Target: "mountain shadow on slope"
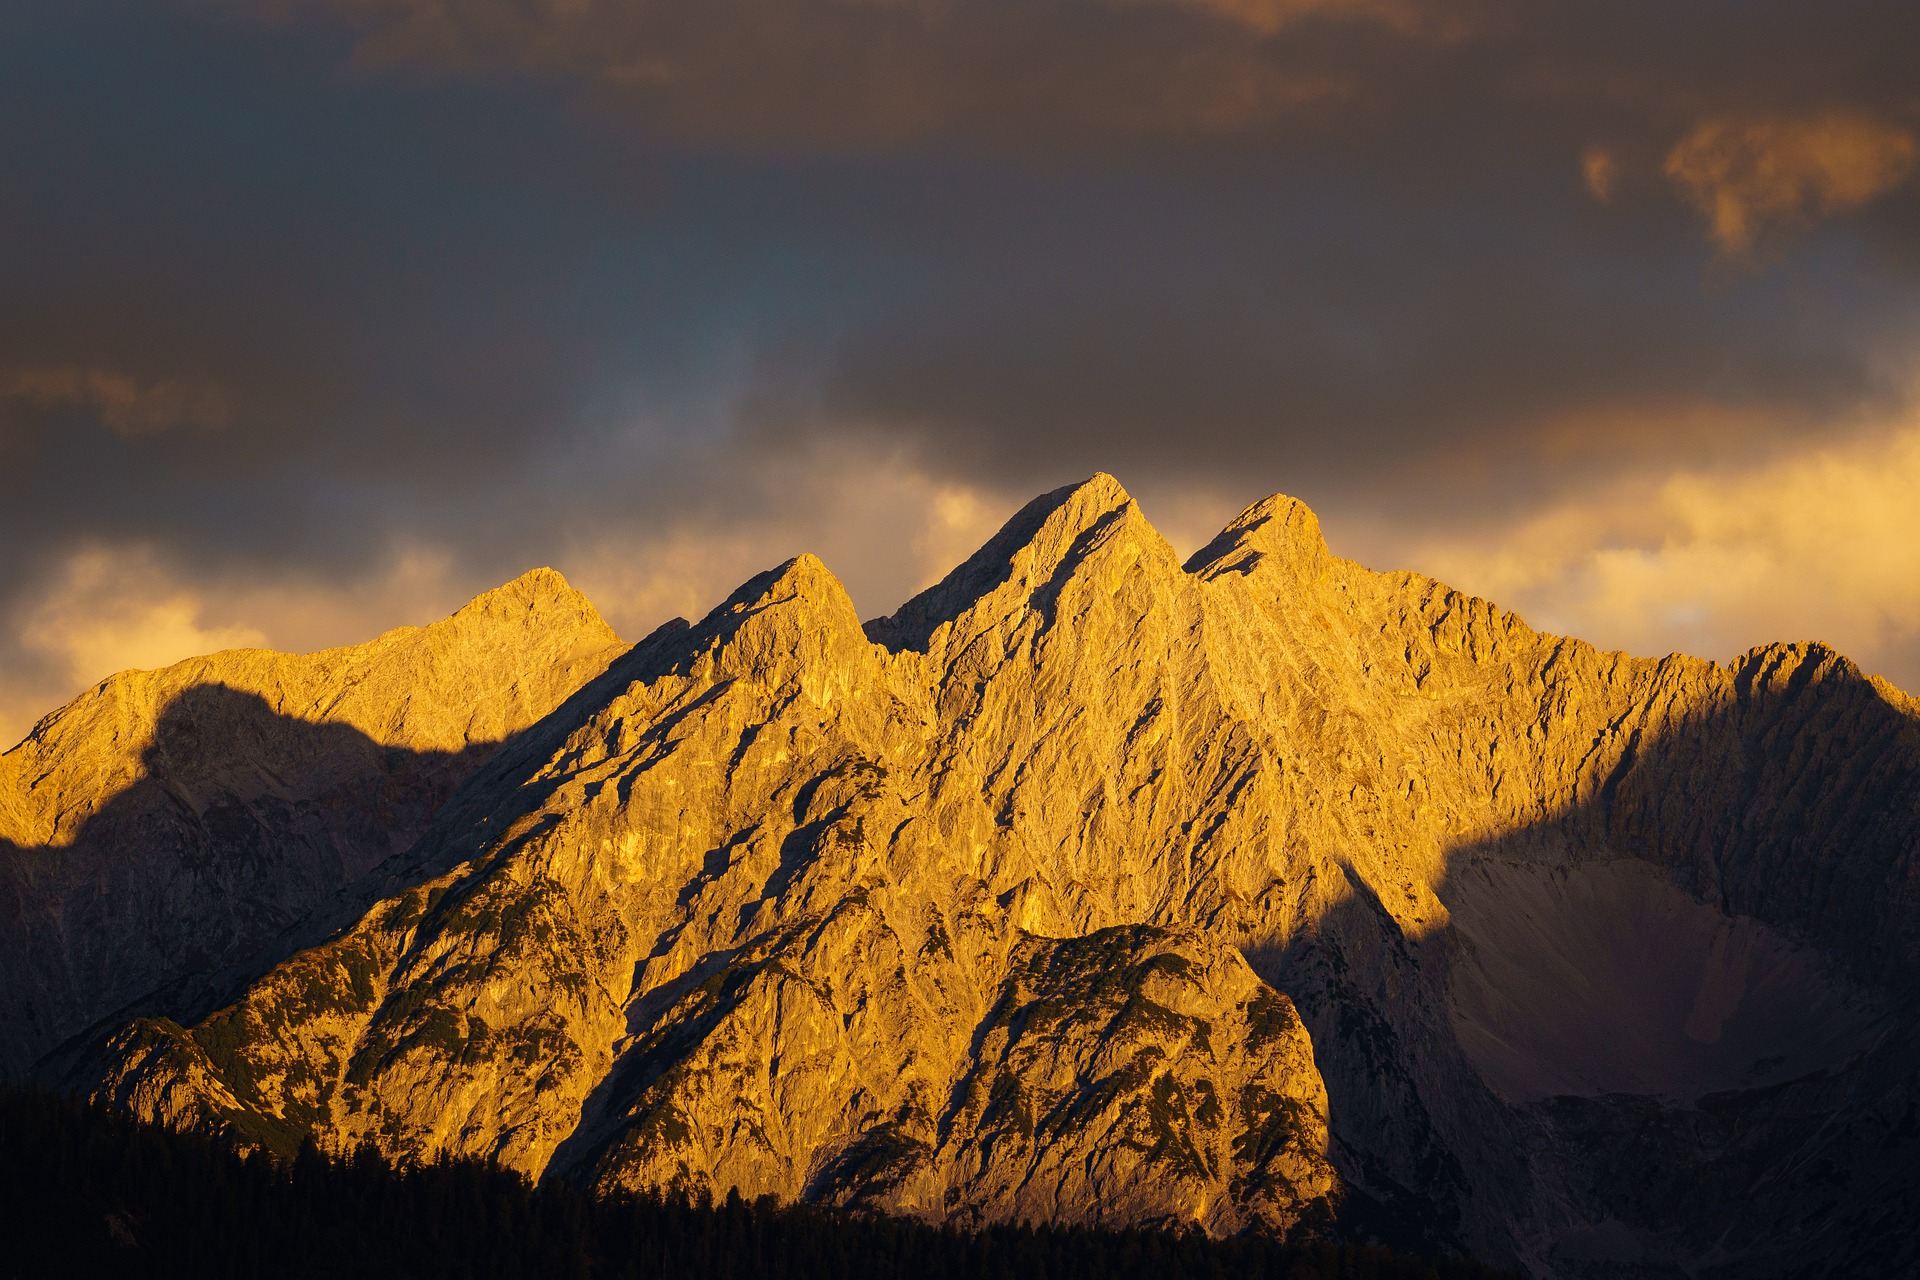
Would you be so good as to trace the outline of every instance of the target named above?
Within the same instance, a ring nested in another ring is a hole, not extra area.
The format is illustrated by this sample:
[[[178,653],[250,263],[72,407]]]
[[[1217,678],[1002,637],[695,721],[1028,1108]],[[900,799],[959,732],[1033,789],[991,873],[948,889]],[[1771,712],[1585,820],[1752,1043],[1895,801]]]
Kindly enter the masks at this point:
[[[0,757],[0,839],[12,843],[0,858],[0,960],[31,965],[0,1006],[0,1077],[15,1074],[53,1043],[126,1000],[181,974],[224,962],[415,839],[457,784],[500,746],[598,675],[626,647],[586,599],[552,569],[536,567],[426,626],[396,628],[359,645],[298,655],[249,648],[192,658],[155,671],[120,671],[38,721],[29,736]]]
[[[0,967],[11,976],[0,993],[0,1077],[22,1075],[35,1059],[108,1014],[162,987],[243,961],[319,903],[417,839],[460,784],[504,745],[495,741],[445,753],[384,746],[352,726],[278,715],[261,696],[216,683],[192,686],[165,704],[135,780],[103,802],[70,844],[23,847],[0,840]]]
[[[1264,1152],[1238,1106],[1272,1052],[1220,1088],[1214,1046],[1245,1056],[1256,1022],[1281,1031],[1299,1114],[1326,1073],[1334,1100],[1334,1157],[1356,1192],[1428,1207],[1434,1231],[1543,1273],[1791,1270],[1820,1252],[1860,1259],[1902,1221],[1876,1161],[1898,1170],[1912,1052],[1867,1033],[1860,1071],[1764,1049],[1834,1034],[1746,1013],[1752,964],[1782,974],[1759,1004],[1791,1014],[1837,972],[1883,988],[1908,956],[1914,753],[1908,706],[1821,650],[1787,645],[1752,654],[1733,674],[1700,660],[1638,661],[1532,632],[1515,618],[1411,575],[1373,575],[1328,559],[1304,507],[1276,499],[1255,506],[1186,574],[1115,485],[1092,481],[967,624],[929,632],[930,654],[875,652],[838,584],[809,556],[755,580],[679,646],[672,679],[527,734],[406,865],[466,863],[442,885],[401,892],[192,1034],[151,1026],[179,1055],[136,1037],[114,1086],[156,1114],[255,1112],[382,1142],[395,1155],[490,1151],[533,1173],[582,1133],[581,1102],[631,1141],[609,1177],[808,1194],[870,1193],[880,1164],[896,1210],[1093,1215],[1113,1205],[1044,1161],[1094,1166],[1038,1119],[1097,1120],[1142,1156],[1184,1157],[1181,1131]],[[1501,975],[1592,971],[1609,1034],[1642,1020],[1665,1059],[1599,1062],[1551,984],[1502,1009]],[[1112,1169],[1100,1191],[1181,1190],[1140,1211],[1221,1222],[1237,1195],[1143,1158]],[[1661,965],[1698,964],[1699,982],[1677,1009],[1635,977],[1640,937],[1678,921]],[[1283,998],[1256,984],[1230,945],[1250,949],[1314,1024],[1319,1070]],[[1028,979],[1112,945],[1121,957],[1065,992]],[[1820,1161],[1848,1173],[1867,1216],[1851,1233]],[[1136,1005],[1127,976],[1151,970],[1166,985]],[[1626,941],[1570,928],[1609,911]],[[1742,1101],[1716,1137],[1729,1070]],[[914,1158],[959,1132],[945,1168]],[[1869,1007],[1834,982],[1839,1020]],[[638,1098],[615,1086],[622,1063],[641,1068]],[[988,958],[972,988],[954,956]],[[1794,1091],[1817,1068],[1842,1087]]]
[[[1920,852],[1920,724],[1893,695],[1820,646],[1774,646],[1738,662],[1732,702],[1634,740],[1598,790],[1567,811],[1451,852],[1440,892],[1452,923],[1411,937],[1351,869],[1349,898],[1302,937],[1247,947],[1254,968],[1294,999],[1310,1028],[1329,1097],[1335,1163],[1353,1187],[1355,1213],[1376,1212],[1389,1231],[1423,1226],[1428,1247],[1443,1242],[1564,1276],[1665,1275],[1704,1277],[1896,1274],[1920,1263],[1920,1037],[1909,992],[1917,970],[1915,853]]]
[[[466,786],[504,773],[533,790],[531,760],[553,748],[552,734],[632,680],[656,671],[687,623],[676,618],[662,625],[565,697],[551,714],[520,731],[452,753],[384,746],[352,726],[280,715],[255,694],[215,683],[192,686],[163,707],[138,780],[103,804],[71,846],[23,849],[0,840],[0,959],[21,958],[18,972],[29,977],[0,997],[0,1065],[53,1086],[86,1077],[111,1035],[136,1016],[192,1021],[208,1013],[287,956],[347,923],[382,889],[431,876],[438,846],[415,847]],[[72,957],[74,917],[98,946]],[[56,1024],[63,993],[74,1011]],[[203,785],[180,786],[180,771]],[[225,785],[204,786],[208,774]]]

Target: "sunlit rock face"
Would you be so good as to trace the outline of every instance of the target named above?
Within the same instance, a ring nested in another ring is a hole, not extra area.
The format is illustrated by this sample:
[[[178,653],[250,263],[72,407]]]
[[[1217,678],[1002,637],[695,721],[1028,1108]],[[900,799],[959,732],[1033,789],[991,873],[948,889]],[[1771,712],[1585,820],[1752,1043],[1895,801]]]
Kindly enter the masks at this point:
[[[601,1187],[764,1192],[970,1223],[1000,1219],[1195,1223],[1215,1232],[1346,1222],[1416,1235],[1542,1274],[1802,1274],[1822,1264],[1900,1265],[1914,1219],[1916,1053],[1903,991],[1917,969],[1920,726],[1912,701],[1816,645],[1772,646],[1726,667],[1684,657],[1645,662],[1532,631],[1515,617],[1416,575],[1373,573],[1329,555],[1310,511],[1285,497],[1257,503],[1184,565],[1115,481],[1102,477],[1037,499],[945,582],[864,627],[827,568],[806,555],[750,582],[699,624],[663,627],[476,772],[411,850],[360,882],[286,958],[193,1025],[149,1017],[119,1030],[90,1086],[135,1111],[286,1146],[308,1132],[414,1159],[459,1152]]]
[[[0,758],[0,972],[0,1074],[14,1075],[62,1040],[168,981],[211,970],[247,955],[325,897],[413,843],[458,784],[514,734],[550,712],[625,648],[589,603],[552,570],[538,570],[479,598],[440,624],[391,632],[365,645],[297,656],[258,650],[229,651],[159,670],[121,672],[40,722],[27,739]]]

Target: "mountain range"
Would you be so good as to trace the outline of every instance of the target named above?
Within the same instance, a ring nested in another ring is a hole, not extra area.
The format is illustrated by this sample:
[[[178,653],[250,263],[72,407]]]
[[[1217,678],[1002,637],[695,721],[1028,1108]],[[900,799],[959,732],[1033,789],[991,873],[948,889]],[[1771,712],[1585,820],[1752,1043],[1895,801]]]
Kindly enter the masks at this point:
[[[806,555],[750,580],[697,624],[676,620],[629,648],[556,573],[537,570],[433,626],[306,658],[244,650],[111,679],[41,722],[0,768],[0,1069],[269,1149],[370,1143],[399,1162],[464,1155],[596,1189],[765,1194],[967,1225],[1020,1220],[1376,1235],[1547,1277],[1886,1274],[1920,1265],[1920,1025],[1910,997],[1920,954],[1920,703],[1818,644],[1772,644],[1727,663],[1603,653],[1413,573],[1377,573],[1331,555],[1308,508],[1279,495],[1253,505],[1184,564],[1116,481],[1104,476],[1039,497],[941,583],[864,625],[829,569]]]

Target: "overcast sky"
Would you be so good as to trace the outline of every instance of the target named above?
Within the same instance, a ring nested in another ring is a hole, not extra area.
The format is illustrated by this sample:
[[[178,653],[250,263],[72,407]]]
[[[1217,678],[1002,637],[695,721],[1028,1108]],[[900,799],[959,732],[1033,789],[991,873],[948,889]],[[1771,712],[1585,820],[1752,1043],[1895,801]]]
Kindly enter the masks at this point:
[[[558,566],[631,638],[803,549],[820,553],[873,615],[940,575],[1030,495],[1102,469],[1116,474],[1183,551],[1269,491],[1306,498],[1338,552],[1380,568],[1417,568],[1607,647],[1727,658],[1768,639],[1824,639],[1911,689],[1920,679],[1920,6],[1889,1],[1377,0],[7,0],[0,27],[0,738],[111,671],[243,643],[307,650],[430,619],[535,564]]]

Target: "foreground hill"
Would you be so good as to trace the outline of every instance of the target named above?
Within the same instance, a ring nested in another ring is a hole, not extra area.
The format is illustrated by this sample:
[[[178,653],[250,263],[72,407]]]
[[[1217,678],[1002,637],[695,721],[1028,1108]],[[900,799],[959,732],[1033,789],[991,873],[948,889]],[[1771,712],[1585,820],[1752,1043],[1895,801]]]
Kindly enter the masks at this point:
[[[1513,616],[1415,575],[1373,573],[1329,555],[1310,511],[1285,497],[1257,503],[1183,566],[1115,481],[1102,477],[1037,499],[945,582],[863,629],[837,580],[809,556],[752,580],[699,624],[665,627],[507,747],[440,812],[419,842],[329,909],[336,925],[193,1024],[148,1017],[124,1028],[84,1079],[99,1097],[143,1115],[289,1149],[308,1134],[409,1159],[468,1155],[601,1189],[768,1194],[969,1224],[1023,1219],[1291,1232],[1371,1219],[1537,1274],[1779,1275],[1912,1264],[1920,1073],[1907,990],[1920,962],[1920,724],[1911,700],[1817,645],[1773,645],[1725,666],[1683,657],[1647,662],[1534,632]]]
[[[451,792],[507,739],[551,711],[624,649],[590,604],[552,570],[538,570],[477,599],[443,622],[393,631],[365,644],[306,656],[244,649],[112,677],[41,721],[24,741],[0,757],[0,973],[0,1076],[19,1074],[35,1057],[126,1003],[178,977],[216,968],[257,948],[326,896],[414,842]]]

